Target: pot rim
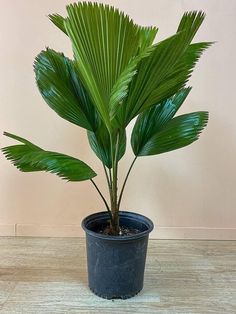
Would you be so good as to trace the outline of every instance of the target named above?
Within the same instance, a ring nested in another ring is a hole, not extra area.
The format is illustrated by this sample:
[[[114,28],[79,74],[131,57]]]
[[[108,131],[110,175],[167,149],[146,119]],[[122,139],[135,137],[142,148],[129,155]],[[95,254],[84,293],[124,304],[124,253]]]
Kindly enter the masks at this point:
[[[153,222],[147,217],[141,214],[133,212],[125,211],[119,211],[119,216],[122,217],[126,217],[137,221],[137,220],[142,222],[142,223],[146,225],[147,228],[148,229],[133,235],[125,236],[118,236],[106,235],[98,233],[87,228],[88,223],[98,220],[102,218],[104,219],[105,218],[109,219],[109,216],[107,211],[104,211],[100,212],[94,213],[87,216],[82,220],[81,225],[86,234],[102,239],[107,240],[118,241],[122,241],[135,240],[146,236],[153,230],[154,226]]]

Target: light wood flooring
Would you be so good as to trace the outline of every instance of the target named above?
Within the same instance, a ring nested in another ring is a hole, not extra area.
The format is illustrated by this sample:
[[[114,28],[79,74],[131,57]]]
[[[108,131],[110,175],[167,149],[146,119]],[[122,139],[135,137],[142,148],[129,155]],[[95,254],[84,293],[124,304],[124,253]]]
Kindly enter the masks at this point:
[[[81,238],[37,238],[1,237],[0,242],[0,314],[12,314],[19,313],[25,314],[62,313],[72,314],[77,313],[124,314],[132,313],[153,314],[179,313],[183,314],[188,313],[236,314],[236,241],[149,240],[149,245],[145,277],[145,286],[143,291],[134,298],[126,300],[104,300],[93,295],[87,287],[85,240]]]

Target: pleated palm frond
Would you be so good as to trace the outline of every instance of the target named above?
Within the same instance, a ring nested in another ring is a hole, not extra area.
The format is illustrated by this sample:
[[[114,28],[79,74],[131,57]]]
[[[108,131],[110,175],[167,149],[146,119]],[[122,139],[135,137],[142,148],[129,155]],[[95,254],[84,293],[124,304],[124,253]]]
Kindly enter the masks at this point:
[[[63,32],[67,35],[67,32],[64,24],[65,18],[58,14],[50,14],[49,17],[50,20]]]
[[[142,57],[148,56],[147,45],[144,45],[144,40],[145,32],[126,15],[118,10],[103,4],[81,2],[69,5],[67,8],[68,17],[64,19],[64,24],[66,31],[72,42],[76,64],[81,77],[95,104],[107,128],[111,130],[110,109],[113,117],[114,106],[121,101],[126,94],[127,90],[126,86],[136,72],[135,67]],[[152,29],[149,33],[153,36],[156,30]],[[148,38],[151,43],[150,34]],[[136,56],[140,53],[141,57]],[[117,92],[117,85],[119,88]]]
[[[21,137],[5,132],[4,131],[4,136],[5,135],[19,141],[24,144],[10,146],[3,148],[2,147],[2,151],[8,160],[9,160],[20,170],[24,172],[44,171],[56,174],[63,179],[70,181],[81,181],[90,179],[96,176],[96,174],[90,167],[80,160],[70,156],[63,154],[44,150]]]
[[[67,58],[62,54],[48,48],[46,51],[42,51],[37,57],[34,64],[34,68],[36,76],[36,81],[41,94],[47,103],[58,115],[67,120],[88,130],[96,130],[97,126],[97,118],[98,120],[96,109],[93,104],[79,77],[75,68],[74,62]]]
[[[174,118],[148,140],[139,153],[139,156],[155,155],[167,152],[181,148],[186,146],[192,143],[198,139],[202,131],[206,125],[208,121],[208,112],[203,111],[201,112],[196,112],[182,115]]]
[[[149,56],[155,48],[155,45],[152,45],[153,42],[157,33],[158,29],[153,27],[140,27],[140,25],[138,29],[140,34],[138,54],[130,60],[128,64],[118,78],[112,88],[110,96],[109,104],[109,108],[110,118],[116,118],[117,113],[120,107],[124,106],[123,103],[124,100],[128,94],[129,89],[129,85],[133,78],[137,74],[138,65],[141,60]],[[114,120],[111,121],[114,122]],[[113,126],[114,128],[114,123]]]
[[[88,131],[87,133],[90,146],[96,155],[102,162],[104,165],[110,169],[112,168],[112,160],[111,145],[111,141],[109,133],[107,129],[103,123],[102,123],[96,132]],[[119,138],[118,157],[117,155],[118,161],[122,158],[125,153],[126,147],[126,133],[125,129],[124,129],[120,131]],[[113,148],[113,153],[115,153],[115,145]],[[115,142],[115,135],[113,135],[113,139]]]
[[[121,29],[117,30],[120,37],[113,47],[110,47],[112,43],[108,43],[109,38],[103,38],[111,28],[110,24],[106,26],[107,28],[106,32],[103,31],[103,25],[97,24],[98,20],[90,22],[95,26],[99,33],[100,31],[99,37],[103,44],[102,49],[106,48],[106,51],[113,49],[112,55],[108,55],[108,59],[101,58],[105,51],[99,50],[100,55],[96,55],[96,65],[102,63],[99,68],[102,69],[109,68],[109,63],[105,68],[105,63],[109,62],[114,63],[113,68],[113,73],[108,73],[107,74],[107,80],[112,80],[110,88],[107,92],[107,99],[109,99],[108,108],[110,118],[113,119],[120,106],[123,99],[127,96],[129,83],[130,83],[133,77],[137,72],[137,66],[140,61],[151,53],[154,48],[152,45],[158,30],[156,27],[144,27],[133,24],[132,20],[112,8],[104,7],[107,11],[107,16],[113,13],[110,10],[117,15],[114,21],[120,19],[119,26]],[[132,49],[123,65],[115,63],[121,63],[122,57],[130,47],[126,47],[128,40],[124,35],[124,30],[122,28],[122,22],[125,29],[128,20],[129,29],[133,28],[133,34],[137,33],[135,36],[136,40],[131,44],[135,46],[136,55]],[[65,25],[67,19],[57,14],[53,14],[49,16],[50,20],[61,30],[68,35]],[[100,12],[104,11],[103,5],[97,6],[90,5],[90,10]],[[119,49],[117,53],[118,60],[114,59],[114,50]],[[102,87],[107,86],[107,82],[104,82]],[[94,43],[91,41],[92,48],[94,49]],[[103,72],[101,76],[105,78],[105,74]],[[110,38],[113,36],[112,33],[109,33]],[[82,9],[82,7],[77,7],[77,10]],[[78,67],[80,67],[80,61],[78,61]],[[109,23],[113,23],[111,19]],[[99,79],[95,83],[100,82]],[[119,47],[122,47],[123,51]],[[87,25],[92,26],[88,23]],[[75,9],[74,5],[73,9]],[[111,60],[112,56],[113,60]],[[115,69],[116,73],[114,73]]]
[[[142,156],[160,154],[186,146],[197,140],[204,127],[206,126],[208,119],[208,112],[196,112],[183,115],[173,118],[176,113],[185,100],[191,89],[192,88],[186,88],[181,90],[175,95],[166,101],[157,105],[152,107],[139,115],[132,132],[131,141],[133,151],[136,156]]]
[[[137,74],[132,81],[129,88],[129,94],[125,101],[124,108],[121,109],[119,113],[119,120],[124,122],[125,126],[138,114],[155,104],[167,99],[179,91],[178,90],[184,87],[190,76],[195,65],[201,54],[211,43],[190,44],[197,30],[200,26],[204,18],[204,14],[201,12],[190,12],[184,14],[179,26],[178,31],[175,35],[160,42],[149,56],[141,61],[138,67]]]
[[[172,119],[179,109],[190,92],[191,88],[185,88],[181,90],[175,95],[163,102],[151,107],[139,115],[136,121],[132,131],[131,140],[132,147],[135,155],[139,155],[143,148],[153,135],[154,135],[167,123]]]
[[[190,44],[194,37],[205,18],[205,13],[201,11],[191,11],[189,12],[185,12],[182,17],[178,27],[177,32],[186,31],[186,35]]]
[[[175,65],[173,72],[171,72],[166,76],[164,81],[160,84],[158,88],[153,90],[139,111],[140,112],[151,106],[149,105],[154,103],[161,102],[162,100],[172,96],[173,92],[177,92],[177,91],[185,86],[191,76],[191,75],[196,64],[204,50],[208,48],[212,43],[208,42],[200,43],[193,44],[188,47],[183,55]]]

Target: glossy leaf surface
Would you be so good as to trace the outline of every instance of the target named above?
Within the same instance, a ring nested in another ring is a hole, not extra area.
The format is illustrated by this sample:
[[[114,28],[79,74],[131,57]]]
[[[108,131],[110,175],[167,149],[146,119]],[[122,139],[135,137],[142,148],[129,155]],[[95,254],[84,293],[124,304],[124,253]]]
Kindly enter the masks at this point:
[[[175,95],[169,99],[148,109],[139,115],[137,119],[132,132],[131,141],[132,146],[135,156],[139,155],[146,144],[150,139],[154,135],[167,123],[172,119],[190,92],[191,88],[186,88],[181,90]]]
[[[192,69],[195,64],[188,55],[185,55],[193,37],[204,19],[202,12],[191,12],[185,14],[183,18],[185,22],[181,22],[177,33],[171,37],[164,40],[156,45],[156,46],[152,53],[148,57],[143,59],[140,63],[137,70],[137,74],[132,81],[130,85],[128,97],[120,114],[120,120],[123,120],[125,125],[126,125],[139,113],[157,103],[167,99],[173,95],[184,86],[189,78]]]
[[[97,112],[90,98],[81,81],[75,68],[74,62],[65,57],[63,54],[55,52],[54,50],[48,49],[46,51],[42,51],[37,57],[34,64],[37,85],[43,97],[47,103],[58,115],[67,120],[88,130],[95,130],[97,126]]]
[[[90,131],[87,132],[89,143],[91,147],[97,156],[102,162],[105,166],[111,169],[112,167],[112,160],[111,147],[110,136],[108,131],[104,125],[102,124],[95,133]],[[118,161],[122,158],[125,152],[126,148],[126,134],[125,130],[120,132],[119,138],[118,157]],[[115,146],[114,149],[115,151]]]
[[[174,118],[167,123],[162,127],[156,133],[152,135],[146,143],[142,147],[138,152],[138,156],[143,156],[160,154],[181,148],[190,144],[197,140],[199,138],[200,134],[206,125],[208,121],[208,112],[195,112],[193,113],[185,114]]]
[[[12,134],[6,132],[3,134],[19,141],[24,144],[9,146],[1,149],[6,157],[8,159],[20,170],[24,172],[44,171],[53,173],[57,175],[63,179],[70,181],[81,181],[90,179],[96,176],[96,174],[90,167],[80,160],[70,156],[56,152],[46,151],[42,149],[28,141],[22,138]]]
[[[68,17],[66,18],[64,23],[66,31],[72,42],[75,57],[79,71],[87,89],[90,93],[93,100],[107,128],[111,130],[110,111],[110,107],[113,112],[114,104],[120,101],[124,96],[124,91],[128,82],[134,74],[134,67],[129,64],[134,57],[136,56],[143,45],[141,45],[144,34],[136,24],[126,15],[118,10],[103,4],[91,3],[87,3],[83,2],[67,6]],[[114,91],[113,86],[120,86],[121,93]],[[123,80],[119,79],[122,74]],[[121,85],[122,80],[125,86]],[[120,81],[119,85],[116,81]],[[149,42],[151,36],[149,35]]]

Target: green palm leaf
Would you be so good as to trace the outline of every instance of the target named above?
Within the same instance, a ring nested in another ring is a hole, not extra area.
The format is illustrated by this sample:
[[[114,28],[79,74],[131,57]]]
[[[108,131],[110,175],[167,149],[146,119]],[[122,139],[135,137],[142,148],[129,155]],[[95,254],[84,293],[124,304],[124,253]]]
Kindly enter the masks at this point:
[[[141,59],[149,55],[154,48],[154,45],[152,48],[151,46],[156,35],[158,30],[156,27],[142,27],[136,25],[139,35],[138,54],[134,57],[132,57],[129,61],[127,65],[124,69],[120,74],[111,89],[109,99],[109,114],[112,119],[115,115],[118,109],[121,104],[121,102],[128,92],[128,86],[133,77],[137,71],[137,66]],[[64,24],[65,18],[57,14],[49,15],[50,20],[61,30],[67,35],[67,32]]]
[[[111,92],[113,87],[126,67],[129,63],[131,59],[137,55],[140,44],[140,36],[139,27],[127,16],[112,7],[95,3],[79,3],[67,6],[68,17],[66,18],[64,23],[66,31],[72,42],[75,58],[77,62],[77,66],[84,83],[100,113],[103,120],[109,130],[111,129],[111,125],[109,115],[109,104]]]
[[[24,144],[9,146],[1,149],[7,159],[8,159],[20,170],[24,172],[44,171],[53,173],[57,175],[63,179],[70,181],[81,181],[90,179],[96,176],[96,174],[90,167],[80,160],[63,154],[54,152],[46,151],[42,149],[28,141],[22,138],[4,131],[4,135],[8,136],[21,142]]]
[[[128,90],[129,84],[133,78],[133,77],[137,72],[137,67],[139,62],[150,54],[154,48],[154,46],[148,46],[148,47],[144,49],[144,50],[131,60],[119,77],[116,82],[111,91],[111,94],[109,102],[109,112],[111,119],[115,117],[119,109],[123,104],[122,102],[127,95],[128,94]]]
[[[58,53],[48,48],[46,51],[42,51],[37,57],[34,64],[37,85],[43,97],[49,106],[61,117],[73,123],[89,130],[96,130],[97,124],[97,113],[93,104],[78,76],[73,62],[67,58],[62,54]]]
[[[129,84],[132,80],[134,75],[137,73],[137,69],[138,65],[143,58],[148,57],[155,48],[152,44],[158,30],[157,28],[153,27],[139,27],[139,34],[140,36],[139,41],[139,45],[138,54],[130,60],[128,64],[120,75],[115,83],[112,88],[110,97],[109,106],[109,110],[111,119],[115,117],[120,107],[122,107],[124,98],[127,96],[129,89],[128,90]]]
[[[138,26],[139,28],[140,38],[139,49],[140,51],[144,51],[144,50],[152,45],[155,38],[157,34],[158,30],[158,28],[156,27],[146,27]]]
[[[171,72],[167,74],[164,81],[157,88],[152,91],[146,101],[141,108],[142,109],[138,112],[142,112],[146,108],[150,107],[150,104],[160,102],[167,98],[172,96],[176,92],[180,89],[183,88],[188,81],[192,73],[195,66],[201,55],[208,47],[213,44],[210,42],[204,42],[200,43],[190,44],[183,55],[175,65]]]
[[[204,20],[205,16],[205,13],[201,11],[191,11],[189,12],[185,12],[182,17],[178,27],[177,32],[186,31],[187,31],[186,35],[187,35],[189,42],[190,43],[194,37],[199,28]]]
[[[153,135],[154,135],[167,123],[172,119],[190,92],[191,88],[186,88],[181,90],[177,94],[163,102],[153,106],[139,115],[134,126],[131,137],[131,142],[134,153],[137,157],[143,148]]]
[[[172,119],[167,123],[158,131],[153,135],[148,140],[138,153],[138,156],[154,155],[163,153],[181,148],[190,144],[198,139],[203,129],[206,125],[208,120],[208,112],[195,112],[193,113],[185,114]]]
[[[201,12],[191,12],[185,14],[183,18],[185,22],[183,26],[179,27],[177,34],[159,43],[151,54],[146,58],[141,61],[138,67],[138,72],[130,85],[128,98],[126,100],[124,108],[119,112],[120,120],[123,120],[126,125],[139,113],[145,110],[149,107],[170,97],[176,93],[181,88],[185,85],[196,62],[197,61],[189,56],[188,48],[193,37],[203,20],[204,16]],[[187,53],[188,58],[185,57]]]
[[[64,24],[65,18],[58,14],[51,14],[50,16],[49,14],[49,19],[63,32],[67,35],[67,32]]]
[[[104,124],[101,123],[100,127],[96,130],[96,132],[89,131],[87,132],[89,143],[91,147],[96,155],[102,162],[104,165],[110,169],[112,168],[112,158],[111,147],[110,136],[108,131]],[[118,157],[118,161],[122,158],[125,152],[126,148],[126,134],[125,130],[121,130],[123,131],[120,131],[119,140]],[[115,151],[115,146],[114,149]]]

